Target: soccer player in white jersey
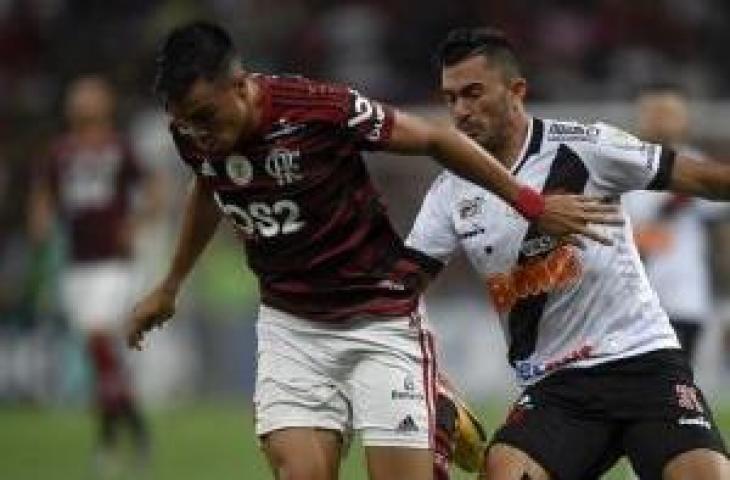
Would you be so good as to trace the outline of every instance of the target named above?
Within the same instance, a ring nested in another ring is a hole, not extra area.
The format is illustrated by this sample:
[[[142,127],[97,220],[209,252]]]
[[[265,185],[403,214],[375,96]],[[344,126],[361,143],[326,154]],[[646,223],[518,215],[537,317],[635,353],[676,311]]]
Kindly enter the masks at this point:
[[[581,249],[542,234],[491,193],[445,172],[437,179],[427,195],[406,244],[445,264],[456,249],[462,248],[481,277],[509,344],[509,361],[524,389],[503,426],[495,432],[485,463],[485,476],[491,480],[577,480],[597,477],[625,454],[642,480],[715,479],[730,478],[725,445],[668,320],[646,278],[635,247],[630,225],[602,228],[613,240],[613,246],[590,244]],[[730,167],[710,162],[699,162],[658,145],[644,142],[607,124],[584,125],[529,117],[523,104],[527,89],[513,46],[497,31],[475,29],[453,30],[441,45],[437,57],[441,71],[441,90],[456,126],[494,154],[522,182],[542,191],[582,193],[604,197],[607,202],[619,203],[621,195],[629,190],[655,189],[725,200],[730,200]]]
[[[708,222],[719,220],[730,212],[727,204],[703,200],[666,192],[633,192],[626,196],[626,206],[634,227],[635,240],[645,266],[650,283],[657,293],[661,304],[667,313],[683,348],[692,363],[695,357],[696,346],[702,335],[704,326],[713,318],[712,291],[709,258]],[[702,159],[706,156],[687,144],[690,133],[689,104],[687,94],[680,87],[669,83],[657,83],[642,88],[637,99],[638,132],[641,138],[656,143],[670,145],[678,151]]]

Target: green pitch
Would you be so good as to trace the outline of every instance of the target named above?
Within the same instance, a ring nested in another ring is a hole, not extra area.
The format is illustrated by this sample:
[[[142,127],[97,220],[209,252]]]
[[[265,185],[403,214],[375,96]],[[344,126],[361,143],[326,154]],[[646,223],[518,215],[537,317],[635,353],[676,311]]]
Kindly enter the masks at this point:
[[[254,439],[251,413],[243,407],[249,403],[243,399],[240,404],[232,403],[185,407],[151,414],[154,449],[151,464],[145,475],[124,469],[125,449],[121,450],[118,460],[119,468],[106,475],[102,480],[230,480],[254,480],[271,478]],[[0,480],[89,480],[100,478],[93,475],[91,456],[93,425],[89,417],[82,411],[5,408],[0,408]],[[365,480],[361,452],[358,446],[354,446],[345,463],[341,476],[343,480]],[[501,415],[502,407],[494,406],[481,410],[488,428],[497,425]],[[725,408],[716,410],[724,434],[730,433],[730,403]],[[613,480],[627,479],[625,466],[620,466],[606,477]],[[473,477],[455,474],[453,479],[461,480]]]

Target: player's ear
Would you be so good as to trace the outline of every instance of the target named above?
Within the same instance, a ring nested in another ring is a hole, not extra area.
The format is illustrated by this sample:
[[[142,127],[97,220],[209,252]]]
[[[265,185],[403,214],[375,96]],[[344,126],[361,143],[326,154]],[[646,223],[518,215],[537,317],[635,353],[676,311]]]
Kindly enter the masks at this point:
[[[231,78],[230,80],[235,91],[240,95],[245,96],[247,92],[247,78],[248,76],[245,71],[238,69],[231,73]]]
[[[515,77],[509,80],[509,89],[513,96],[520,100],[524,101],[526,97],[528,88],[526,79],[521,77]]]

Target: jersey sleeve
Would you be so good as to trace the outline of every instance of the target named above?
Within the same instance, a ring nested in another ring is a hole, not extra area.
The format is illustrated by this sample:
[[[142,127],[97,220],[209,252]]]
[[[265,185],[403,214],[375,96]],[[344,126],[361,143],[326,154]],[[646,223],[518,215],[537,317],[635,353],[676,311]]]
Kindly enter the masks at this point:
[[[391,136],[394,120],[394,111],[391,107],[370,99],[353,89],[348,89],[346,112],[345,120],[341,126],[350,136],[360,148],[372,150],[382,149]]]
[[[410,233],[406,240],[406,246],[419,251],[444,264],[449,261],[458,246],[458,237],[448,207],[451,199],[450,182],[445,173],[436,179],[424,199],[419,212],[417,215]]]
[[[264,130],[270,127],[271,122],[278,118],[284,117],[293,122],[314,122],[328,124],[341,138],[349,140],[359,150],[377,150],[383,148],[390,138],[395,114],[393,108],[371,99],[354,89],[342,84],[320,82],[301,77],[270,77],[266,85],[269,98],[268,110],[264,114]]]
[[[670,148],[644,141],[618,128],[605,124],[596,124],[593,129],[594,140],[590,145],[591,150],[587,158],[591,164],[591,170],[596,184],[604,193],[619,194],[634,190],[665,190],[669,185],[675,156],[675,152]]]

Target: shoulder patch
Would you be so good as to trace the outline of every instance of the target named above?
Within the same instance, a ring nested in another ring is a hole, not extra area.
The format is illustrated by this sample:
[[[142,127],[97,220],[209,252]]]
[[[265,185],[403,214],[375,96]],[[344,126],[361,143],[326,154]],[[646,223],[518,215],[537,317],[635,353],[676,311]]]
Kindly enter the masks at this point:
[[[547,133],[547,137],[548,141],[564,142],[565,141],[592,141],[600,135],[600,129],[594,125],[586,125],[575,122],[554,122],[550,124]]]

